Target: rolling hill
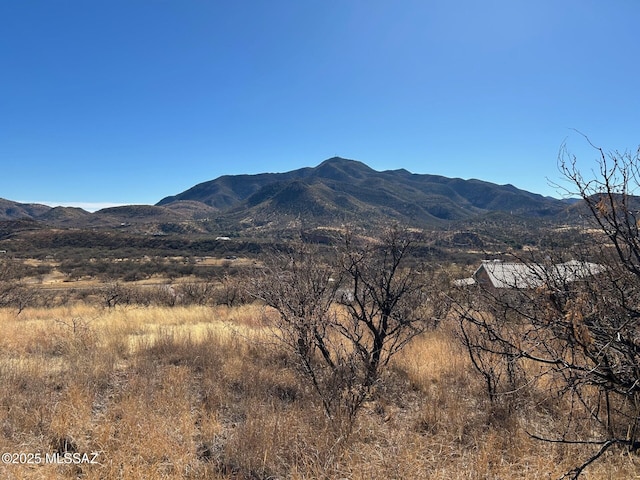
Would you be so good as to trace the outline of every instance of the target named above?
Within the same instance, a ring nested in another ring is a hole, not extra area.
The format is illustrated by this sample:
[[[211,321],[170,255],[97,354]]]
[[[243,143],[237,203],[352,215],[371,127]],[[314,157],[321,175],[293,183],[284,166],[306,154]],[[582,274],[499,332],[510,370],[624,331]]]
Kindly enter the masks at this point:
[[[51,210],[51,207],[39,204],[28,204],[15,202],[0,198],[0,221],[4,220],[25,219],[32,219],[44,215]]]
[[[126,228],[146,233],[226,231],[241,232],[252,235],[267,231],[275,232],[292,228],[337,225],[348,223],[369,227],[395,222],[420,227],[437,227],[453,222],[463,222],[497,212],[520,217],[546,219],[561,218],[566,221],[569,203],[522,190],[510,185],[497,185],[489,182],[413,173],[403,169],[397,170],[377,171],[358,161],[334,157],[314,167],[307,167],[283,173],[264,173],[253,175],[227,175],[197,185],[181,193],[164,198],[155,205],[131,205],[104,209],[92,213],[76,208],[26,204],[0,199],[0,221],[22,219],[33,220],[53,227],[74,228]]]

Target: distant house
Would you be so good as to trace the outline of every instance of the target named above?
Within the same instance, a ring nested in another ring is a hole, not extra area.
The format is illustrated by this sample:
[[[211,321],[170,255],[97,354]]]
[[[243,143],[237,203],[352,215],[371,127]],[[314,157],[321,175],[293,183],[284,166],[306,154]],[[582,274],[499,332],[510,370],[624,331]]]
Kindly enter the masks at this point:
[[[457,286],[479,285],[486,288],[501,289],[529,289],[536,288],[548,282],[565,283],[576,281],[601,273],[604,269],[603,265],[587,262],[582,262],[574,260],[549,266],[545,266],[538,264],[529,264],[513,262],[505,262],[497,260],[485,260],[474,273],[473,277],[457,280],[453,283]]]

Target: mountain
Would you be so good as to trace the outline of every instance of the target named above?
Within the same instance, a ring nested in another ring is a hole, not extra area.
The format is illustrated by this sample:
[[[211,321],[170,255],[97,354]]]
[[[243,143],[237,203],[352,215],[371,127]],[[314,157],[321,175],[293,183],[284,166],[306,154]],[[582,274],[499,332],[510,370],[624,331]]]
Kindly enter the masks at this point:
[[[132,205],[102,209],[93,213],[77,208],[26,204],[0,199],[0,221],[15,220],[32,220],[54,228],[115,228],[146,234],[226,232],[251,236],[307,227],[331,227],[346,223],[370,228],[395,222],[418,227],[438,227],[454,222],[474,221],[490,214],[501,213],[507,217],[567,220],[575,215],[578,205],[521,190],[511,185],[499,185],[475,179],[470,180],[423,174],[414,174],[404,169],[377,171],[358,161],[334,157],[314,167],[307,167],[282,173],[264,173],[253,175],[227,175],[197,185],[181,193],[164,198],[155,205]]]
[[[498,185],[488,182],[422,174],[414,174],[403,169],[399,170],[377,171],[358,161],[334,157],[313,168],[303,168],[284,173],[264,173],[256,175],[223,176],[197,185],[179,194],[162,199],[157,205],[167,207],[183,201],[200,202],[219,210],[218,219],[221,224],[242,228],[271,226],[275,227],[300,219],[309,224],[323,224],[349,221],[369,225],[390,220],[422,226],[440,224],[453,220],[462,220],[495,211],[530,217],[550,217],[564,211],[567,206],[563,201],[520,190],[511,185]]]
[[[59,226],[68,226],[72,227],[81,223],[89,221],[92,216],[92,214],[80,208],[74,207],[54,207],[42,213],[33,217],[31,217],[47,223]]]
[[[94,221],[99,219],[107,223],[116,222],[134,222],[139,221],[150,222],[179,221],[184,218],[180,214],[176,213],[170,209],[165,207],[148,205],[124,205],[126,206],[110,207],[96,211],[93,215]]]
[[[28,204],[15,202],[0,198],[0,221],[5,220],[10,220],[22,218],[35,218],[48,212],[52,208],[45,205],[37,204]]]
[[[69,228],[93,228],[97,227],[108,228],[128,226],[147,226],[153,231],[157,231],[156,226],[160,224],[177,224],[205,217],[216,210],[199,202],[177,202],[169,207],[162,207],[150,205],[130,205],[107,208],[91,213],[80,208],[68,207],[52,207],[36,204],[24,204],[0,198],[0,222],[10,223],[6,228],[13,226],[20,227],[19,221],[27,221],[36,222],[42,226]]]

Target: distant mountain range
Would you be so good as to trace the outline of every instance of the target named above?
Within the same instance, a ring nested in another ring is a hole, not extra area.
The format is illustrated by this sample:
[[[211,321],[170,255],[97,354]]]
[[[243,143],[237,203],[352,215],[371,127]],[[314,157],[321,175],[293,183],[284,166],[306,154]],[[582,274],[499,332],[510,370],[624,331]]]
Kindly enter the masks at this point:
[[[454,220],[462,220],[494,211],[499,211],[532,217],[548,217],[557,215],[566,210],[567,202],[521,190],[511,185],[499,185],[479,180],[465,180],[433,175],[413,174],[405,170],[375,171],[362,162],[335,157],[327,160],[314,168],[304,168],[284,173],[225,176],[199,184],[177,195],[164,198],[156,205],[169,207],[181,201],[197,201],[218,209],[227,220],[256,225],[278,219],[302,219],[307,222],[332,223],[339,221],[369,224],[391,220],[412,225],[435,225]]]
[[[153,225],[150,229],[171,230],[182,224],[187,230],[261,231],[282,229],[302,224],[307,226],[332,225],[347,223],[370,226],[394,222],[416,226],[435,226],[475,218],[493,212],[500,212],[525,217],[549,219],[566,215],[570,202],[547,197],[521,190],[511,185],[499,185],[479,180],[466,180],[426,174],[413,174],[406,170],[375,171],[362,162],[335,157],[325,161],[316,167],[299,169],[288,172],[225,176],[199,184],[179,194],[166,197],[155,205],[135,205],[109,208],[90,213],[77,208],[24,204],[0,199],[0,220],[30,219],[61,227],[83,227]]]

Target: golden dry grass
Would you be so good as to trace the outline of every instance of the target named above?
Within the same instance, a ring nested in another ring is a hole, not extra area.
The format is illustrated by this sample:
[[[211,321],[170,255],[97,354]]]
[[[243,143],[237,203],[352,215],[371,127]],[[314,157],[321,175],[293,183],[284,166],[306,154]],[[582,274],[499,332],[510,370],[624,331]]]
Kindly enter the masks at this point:
[[[541,425],[554,419],[531,405],[490,404],[455,335],[446,325],[418,338],[397,356],[348,438],[326,420],[311,391],[295,374],[291,358],[269,341],[262,327],[263,310],[258,306],[226,307],[134,307],[107,309],[81,304],[68,307],[25,310],[19,315],[7,310],[0,311],[0,451],[17,453],[98,452],[98,464],[62,465],[0,465],[0,479],[108,479],[112,478],[177,479],[231,478],[466,479],[557,478],[587,453],[584,449],[545,444],[531,439],[523,429],[523,419],[535,416]],[[639,478],[640,470],[636,457],[612,452],[586,472],[585,479]]]

